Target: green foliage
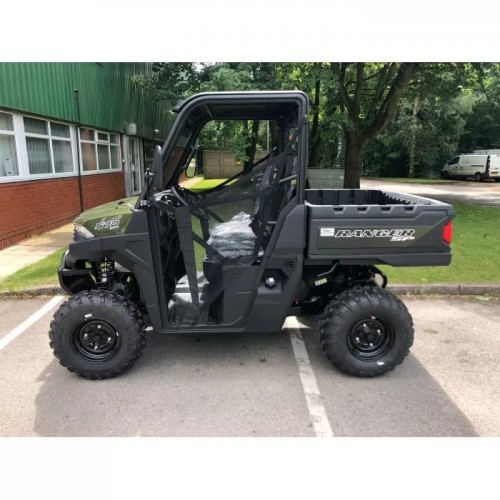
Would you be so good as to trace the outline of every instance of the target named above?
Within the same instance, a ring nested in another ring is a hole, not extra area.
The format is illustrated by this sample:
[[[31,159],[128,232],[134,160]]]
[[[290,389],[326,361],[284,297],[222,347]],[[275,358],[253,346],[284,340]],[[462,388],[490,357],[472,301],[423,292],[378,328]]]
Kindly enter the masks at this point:
[[[436,96],[424,97],[418,100],[418,112],[413,120],[414,99],[403,98],[400,103],[397,115],[385,131],[367,147],[364,159],[364,173],[368,176],[408,176],[408,167],[411,144],[413,139],[415,146],[415,175],[427,178],[437,178],[445,162],[455,154],[467,120],[473,110],[474,100],[472,96],[463,93],[456,97],[440,98]]]
[[[229,122],[213,121],[206,124],[203,128],[199,138],[199,142],[200,146],[207,150],[228,150],[239,156],[244,155],[244,151],[247,145],[247,139],[243,134],[243,122]]]
[[[215,63],[211,65],[204,65],[198,74],[199,90],[206,92],[210,91],[259,90],[268,90],[276,88],[275,74],[277,65],[272,63]],[[239,122],[213,122],[206,124],[200,135],[199,142],[201,148],[211,150],[226,150],[235,154],[237,161],[247,162],[251,161],[252,151],[267,149],[267,131],[265,123],[259,123],[256,135],[252,133],[253,122]]]
[[[459,152],[500,147],[500,65],[480,63],[422,63],[413,68],[404,93],[394,100],[395,107],[391,107],[391,94],[397,86],[393,85],[402,67],[402,63],[342,63],[310,62],[306,63],[155,63],[153,77],[135,76],[133,82],[143,87],[153,100],[165,100],[173,104],[199,91],[263,90],[300,89],[310,96],[311,104],[310,127],[310,165],[315,168],[329,168],[345,164],[346,137],[355,128],[359,134],[356,139],[362,155],[363,174],[369,176],[408,176],[411,163],[414,175],[434,178],[438,176],[444,162]],[[266,122],[259,123],[256,135],[252,133],[252,122],[210,123],[205,126],[199,141],[204,149],[224,149],[233,152],[239,161],[247,162],[255,149],[267,149],[268,136]]]
[[[436,178],[447,160],[461,152],[469,152],[476,149],[500,148],[500,71],[498,65],[444,64],[428,64],[418,80],[410,85],[407,94],[400,102],[396,116],[385,132],[366,148],[364,160],[364,173],[368,176],[407,176],[409,171],[409,156],[412,139],[414,142],[415,175],[430,178]],[[413,118],[413,110],[416,97],[418,100],[418,113]]]
[[[476,65],[478,77],[471,83],[469,91],[475,98],[473,109],[466,122],[463,133],[460,138],[459,146],[461,151],[471,151],[475,149],[491,149],[500,147],[500,65],[496,64],[484,65]]]
[[[132,77],[132,83],[145,89],[147,95],[155,102],[160,101],[166,101],[173,105],[177,104],[181,100],[186,98],[198,91],[199,87],[198,74],[194,63],[182,63],[172,62],[168,63],[153,63],[153,76],[139,75]]]

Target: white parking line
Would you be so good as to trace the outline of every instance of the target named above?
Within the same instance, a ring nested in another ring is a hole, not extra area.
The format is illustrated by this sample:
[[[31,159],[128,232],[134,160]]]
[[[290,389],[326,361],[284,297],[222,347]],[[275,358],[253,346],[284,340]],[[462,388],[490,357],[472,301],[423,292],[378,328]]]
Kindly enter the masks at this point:
[[[11,342],[34,324],[53,308],[63,300],[64,296],[55,296],[47,303],[10,332],[1,339],[0,340],[0,351],[4,348]]]
[[[319,389],[315,375],[312,368],[300,330],[300,326],[295,316],[286,319],[285,327],[289,328],[289,333],[301,380],[310,416],[316,437],[333,437],[334,435],[328,419],[326,410]]]

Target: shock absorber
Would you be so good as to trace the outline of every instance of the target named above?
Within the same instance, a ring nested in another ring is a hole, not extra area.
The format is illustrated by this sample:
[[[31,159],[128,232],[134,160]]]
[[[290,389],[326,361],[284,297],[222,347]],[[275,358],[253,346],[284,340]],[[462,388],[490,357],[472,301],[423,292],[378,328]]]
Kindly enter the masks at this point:
[[[97,279],[97,284],[99,288],[110,288],[113,284],[114,275],[115,269],[115,264],[113,260],[106,258],[101,260],[99,267],[99,271]]]

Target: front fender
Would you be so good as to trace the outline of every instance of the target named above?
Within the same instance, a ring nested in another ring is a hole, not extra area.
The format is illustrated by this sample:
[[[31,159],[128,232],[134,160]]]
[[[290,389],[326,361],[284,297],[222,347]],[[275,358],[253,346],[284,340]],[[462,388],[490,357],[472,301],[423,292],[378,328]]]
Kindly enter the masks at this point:
[[[95,288],[95,282],[92,277],[90,270],[85,270],[84,265],[85,261],[93,261],[98,262],[105,258],[110,258],[133,273],[141,292],[141,298],[148,311],[154,329],[158,331],[162,330],[162,323],[157,283],[155,277],[151,247],[148,233],[135,233],[109,236],[100,238],[95,238],[71,243],[68,250],[63,257],[61,265],[58,271],[61,287],[70,294],[77,293],[76,288],[83,285],[91,285],[90,288]]]

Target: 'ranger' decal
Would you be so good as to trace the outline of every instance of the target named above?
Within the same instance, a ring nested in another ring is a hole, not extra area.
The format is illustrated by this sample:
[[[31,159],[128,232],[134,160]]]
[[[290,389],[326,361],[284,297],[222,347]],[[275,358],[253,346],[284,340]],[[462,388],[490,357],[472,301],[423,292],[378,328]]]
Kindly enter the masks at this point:
[[[389,238],[390,241],[397,242],[411,240],[415,239],[415,229],[358,229],[354,230],[346,229],[324,228],[320,228],[320,236],[323,237],[346,238]]]

